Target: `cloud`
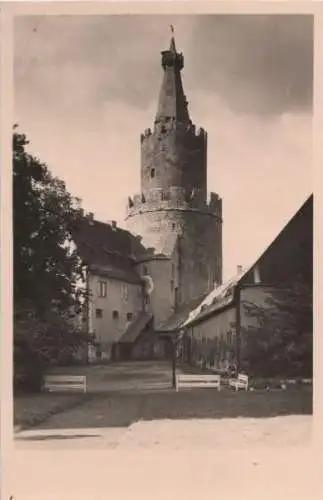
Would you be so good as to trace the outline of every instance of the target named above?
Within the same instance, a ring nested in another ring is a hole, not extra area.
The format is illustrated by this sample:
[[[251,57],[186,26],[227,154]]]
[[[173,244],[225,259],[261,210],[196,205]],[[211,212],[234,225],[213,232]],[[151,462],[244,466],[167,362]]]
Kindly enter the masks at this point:
[[[184,84],[193,121],[208,130],[208,188],[223,197],[224,225],[224,278],[234,273],[236,264],[248,265],[259,255],[303,202],[312,189],[311,164],[312,21],[310,17],[284,16],[284,18],[256,16],[185,16],[171,19],[167,16],[77,17],[49,17],[43,18],[20,18],[16,23],[15,95],[16,119],[31,141],[31,150],[48,164],[53,173],[63,178],[74,195],[82,197],[85,209],[95,212],[98,219],[123,221],[127,197],[140,190],[140,133],[153,123],[161,81],[160,52],[169,42],[168,24],[175,24],[178,49],[185,55]]]
[[[217,92],[228,105],[238,112],[244,112],[264,114],[278,114],[286,111],[311,109],[313,88],[313,16],[297,15],[225,15],[197,17],[189,49],[190,57],[194,63],[194,74],[198,75],[199,88]]]
[[[36,85],[44,87],[48,68],[54,79],[57,97],[70,87],[66,84],[66,75],[69,71],[74,73],[74,90],[81,86],[92,92],[87,98],[94,103],[116,98],[140,107],[146,107],[154,98],[156,85],[159,81],[160,64],[159,53],[169,42],[168,24],[175,24],[178,48],[184,52],[186,63],[185,76],[189,90],[196,88],[218,93],[228,105],[238,112],[277,114],[285,111],[311,109],[313,88],[313,16],[297,15],[248,15],[152,16],[125,15],[121,16],[67,16],[22,17],[15,20],[16,46],[16,85]],[[87,87],[83,81],[85,67],[92,77],[91,85]],[[42,100],[56,98],[45,93]]]

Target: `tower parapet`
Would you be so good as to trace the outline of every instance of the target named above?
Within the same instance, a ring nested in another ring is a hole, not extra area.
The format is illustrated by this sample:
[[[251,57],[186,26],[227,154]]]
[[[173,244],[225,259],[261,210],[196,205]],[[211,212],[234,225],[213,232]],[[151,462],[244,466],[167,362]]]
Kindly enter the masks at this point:
[[[127,218],[140,213],[149,212],[156,210],[171,210],[194,211],[207,213],[216,217],[220,220],[222,219],[222,199],[215,193],[210,193],[210,198],[206,201],[204,190],[194,190],[188,195],[185,188],[177,187],[172,186],[168,189],[157,188],[149,190],[144,197],[142,194],[136,194],[132,197],[128,196],[127,213]]]

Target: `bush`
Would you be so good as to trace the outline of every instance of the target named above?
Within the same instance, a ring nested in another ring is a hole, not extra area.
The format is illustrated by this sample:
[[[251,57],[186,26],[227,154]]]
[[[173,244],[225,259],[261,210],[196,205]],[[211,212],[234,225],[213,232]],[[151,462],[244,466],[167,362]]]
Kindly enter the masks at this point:
[[[30,311],[21,311],[15,315],[14,326],[14,388],[15,392],[19,391],[28,392],[37,392],[41,390],[43,377],[44,373],[48,370],[49,366],[62,363],[66,365],[72,362],[74,352],[87,342],[87,334],[82,330],[75,327],[67,318],[52,311],[40,316]]]

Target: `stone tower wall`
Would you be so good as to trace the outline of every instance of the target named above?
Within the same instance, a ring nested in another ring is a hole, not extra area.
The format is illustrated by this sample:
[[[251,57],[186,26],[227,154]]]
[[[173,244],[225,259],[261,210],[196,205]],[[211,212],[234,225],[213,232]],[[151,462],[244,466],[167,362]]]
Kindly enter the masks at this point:
[[[153,134],[149,128],[141,136],[141,182],[142,192],[145,196],[149,190],[158,188],[167,190],[170,186],[183,188],[188,196],[194,188],[203,191],[204,198],[206,195],[207,147],[207,134],[203,129],[199,129],[197,133],[193,124],[176,124],[171,118],[156,122]]]
[[[163,77],[153,129],[147,129],[141,136],[141,192],[128,200],[126,223],[129,230],[142,236],[142,244],[147,248],[155,248],[155,254],[161,254],[170,259],[171,269],[176,268],[176,287],[173,303],[176,307],[211,291],[215,282],[222,283],[222,201],[214,192],[207,200],[207,132],[201,128],[197,130],[190,118],[188,110],[188,102],[184,92],[181,75],[184,64],[183,55],[177,52],[174,39],[172,35],[169,50],[162,52],[161,64],[163,69]],[[164,296],[165,290],[157,291],[158,287],[167,287],[164,277],[159,278],[156,270],[156,295],[155,308],[159,308]],[[158,311],[154,310],[154,315],[158,316]],[[167,314],[167,307],[162,314]]]
[[[171,188],[166,190],[160,189],[155,189],[146,193],[146,197],[137,194],[133,199],[129,199],[127,222],[127,228],[132,232],[141,235],[143,243],[150,247],[154,247],[156,253],[170,252],[170,256],[178,252],[178,256],[176,265],[179,277],[179,305],[210,291],[213,287],[215,282],[220,283],[222,279],[222,201],[216,194],[212,193],[209,201],[204,201],[204,190],[196,191],[194,196],[188,201],[185,188]],[[174,242],[178,236],[178,245],[171,247],[167,247],[167,242]]]

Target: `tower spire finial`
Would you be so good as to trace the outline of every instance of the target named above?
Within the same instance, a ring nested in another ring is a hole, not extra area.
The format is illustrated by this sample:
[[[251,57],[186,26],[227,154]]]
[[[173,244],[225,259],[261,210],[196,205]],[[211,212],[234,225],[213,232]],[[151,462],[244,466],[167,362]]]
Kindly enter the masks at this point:
[[[172,117],[176,119],[179,122],[187,124],[190,121],[187,108],[187,103],[182,84],[180,72],[184,65],[184,59],[182,53],[177,53],[174,36],[174,26],[170,24],[171,34],[170,46],[168,50],[162,51],[162,66],[164,70],[164,76],[159,98],[158,111],[157,110],[156,120]]]

